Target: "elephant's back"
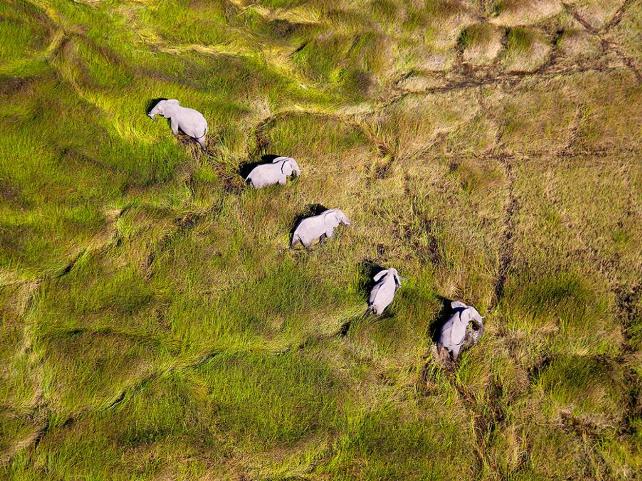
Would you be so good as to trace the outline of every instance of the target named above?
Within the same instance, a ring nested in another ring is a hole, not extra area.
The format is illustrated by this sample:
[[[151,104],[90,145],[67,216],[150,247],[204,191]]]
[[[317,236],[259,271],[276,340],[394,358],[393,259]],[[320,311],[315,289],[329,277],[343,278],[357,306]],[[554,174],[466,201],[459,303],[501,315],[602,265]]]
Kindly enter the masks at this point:
[[[263,164],[257,166],[253,168],[249,175],[250,176],[258,177],[271,174],[273,172],[274,168],[273,164]]]
[[[182,116],[182,121],[188,125],[186,126],[196,129],[202,128],[207,129],[207,122],[203,114],[198,111],[194,109],[188,108],[183,107]]]
[[[184,112],[194,119],[203,120],[201,121],[206,121],[204,115],[200,112],[194,109],[187,107],[183,107]]]
[[[370,305],[374,305],[376,303],[377,299],[378,292],[381,286],[380,284],[376,284],[372,289],[370,293],[369,299],[369,303]]]
[[[275,183],[275,180],[273,179],[274,175],[270,173],[269,165],[259,165],[252,169],[246,178],[246,180],[250,181],[255,188],[259,188],[266,187]]]
[[[388,305],[393,301],[395,291],[394,286],[394,281],[392,284],[386,279],[379,288],[376,293],[375,298],[375,302],[384,306]]]
[[[439,340],[440,344],[448,348],[452,348],[453,344],[451,338],[452,327],[453,323],[453,319],[452,318],[445,322],[441,329]]]
[[[296,231],[313,235],[319,235],[324,232],[322,220],[319,216],[314,216],[303,219],[297,226]]]
[[[460,345],[464,340],[466,333],[466,328],[467,324],[462,321],[460,314],[456,314],[450,318],[450,341],[452,345]]]

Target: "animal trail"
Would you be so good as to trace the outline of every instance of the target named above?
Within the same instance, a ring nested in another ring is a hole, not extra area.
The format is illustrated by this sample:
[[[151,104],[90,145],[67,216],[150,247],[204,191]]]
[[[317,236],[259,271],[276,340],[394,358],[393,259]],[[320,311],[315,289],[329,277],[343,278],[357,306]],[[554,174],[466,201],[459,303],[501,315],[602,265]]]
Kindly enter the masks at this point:
[[[508,182],[508,187],[507,200],[504,218],[504,230],[499,245],[500,256],[497,277],[494,288],[494,297],[488,311],[494,310],[503,296],[506,281],[513,259],[515,226],[516,222],[515,218],[518,210],[518,203],[514,192],[515,186],[515,179],[511,157],[504,155],[501,159],[504,166]]]

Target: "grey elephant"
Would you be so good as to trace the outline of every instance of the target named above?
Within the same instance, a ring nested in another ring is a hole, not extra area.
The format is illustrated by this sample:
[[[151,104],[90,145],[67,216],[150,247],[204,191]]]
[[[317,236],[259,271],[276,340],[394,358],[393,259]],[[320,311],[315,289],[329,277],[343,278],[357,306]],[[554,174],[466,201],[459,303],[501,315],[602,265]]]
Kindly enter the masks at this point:
[[[299,176],[301,171],[297,163],[294,159],[287,157],[277,157],[270,163],[256,166],[248,175],[245,180],[255,188],[261,188],[277,184],[285,185],[288,177],[293,174]]]
[[[179,130],[196,140],[205,149],[205,139],[208,129],[207,121],[201,113],[191,108],[182,107],[177,99],[173,99],[159,101],[149,112],[148,115],[152,120],[156,114],[169,119],[173,134],[178,135]]]
[[[329,209],[318,215],[306,218],[299,223],[293,234],[291,246],[295,247],[297,243],[301,243],[305,248],[309,248],[314,241],[332,237],[335,229],[339,224],[350,225],[348,217],[339,209]]]
[[[477,310],[473,307],[459,301],[451,302],[453,313],[441,329],[438,345],[439,347],[449,353],[453,360],[457,360],[460,353],[465,349],[477,343],[483,334],[484,328],[483,323],[483,319]]]
[[[388,305],[392,303],[396,291],[401,285],[401,280],[396,269],[390,268],[381,271],[375,275],[373,279],[376,283],[372,289],[369,298],[369,306],[368,310],[377,315],[381,315]]]

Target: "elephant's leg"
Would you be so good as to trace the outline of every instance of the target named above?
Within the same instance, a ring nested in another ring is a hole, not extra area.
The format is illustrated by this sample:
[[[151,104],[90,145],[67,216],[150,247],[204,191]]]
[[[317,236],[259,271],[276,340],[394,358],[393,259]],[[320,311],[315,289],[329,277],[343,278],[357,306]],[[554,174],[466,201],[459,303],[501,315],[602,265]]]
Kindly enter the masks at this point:
[[[171,129],[174,135],[178,135],[179,128],[178,123],[178,121],[174,118],[173,117],[170,119],[170,123]]]
[[[297,244],[301,244],[303,247],[307,247],[306,243],[303,238],[299,235],[295,235],[292,241],[291,246],[293,249]]]
[[[439,358],[442,362],[451,362],[452,360],[451,354],[446,347],[441,344],[437,346],[437,354]]]

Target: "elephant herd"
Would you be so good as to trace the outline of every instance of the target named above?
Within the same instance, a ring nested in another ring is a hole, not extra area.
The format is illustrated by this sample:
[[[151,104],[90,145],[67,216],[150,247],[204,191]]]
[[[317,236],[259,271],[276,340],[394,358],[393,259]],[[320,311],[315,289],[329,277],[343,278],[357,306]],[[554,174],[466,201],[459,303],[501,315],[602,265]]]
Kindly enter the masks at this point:
[[[476,309],[459,301],[450,303],[448,315],[438,334],[437,345],[441,355],[456,360],[461,352],[479,341],[483,333],[483,319]],[[169,120],[172,131],[176,136],[180,131],[197,141],[202,148],[206,147],[205,138],[208,131],[207,121],[201,113],[191,108],[182,107],[177,99],[164,99],[157,102],[148,112],[148,116],[153,119],[157,114]],[[315,243],[333,237],[334,231],[341,224],[349,226],[351,220],[339,209],[329,209],[319,214],[305,218],[299,222],[294,231],[291,243],[292,249],[299,243],[308,250]],[[277,185],[285,185],[288,177],[301,175],[301,169],[295,160],[289,157],[277,157],[271,162],[255,166],[245,178],[246,183],[256,189]],[[367,312],[378,316],[392,303],[396,292],[401,286],[401,279],[396,269],[388,268],[376,273],[372,279],[374,283],[369,296]]]

